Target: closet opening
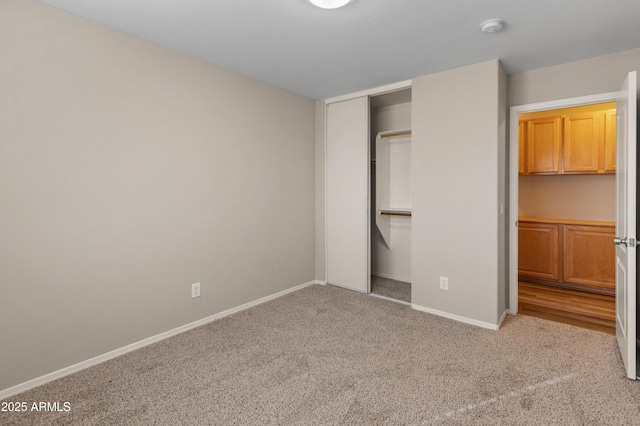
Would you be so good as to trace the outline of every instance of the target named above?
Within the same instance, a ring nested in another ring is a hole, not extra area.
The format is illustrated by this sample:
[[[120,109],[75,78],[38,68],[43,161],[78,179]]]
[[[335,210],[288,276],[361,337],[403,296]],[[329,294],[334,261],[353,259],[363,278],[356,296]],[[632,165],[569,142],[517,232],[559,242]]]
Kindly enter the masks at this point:
[[[518,127],[519,174],[518,179],[518,313],[570,324],[616,335],[615,276],[616,257],[614,244],[616,213],[616,102],[604,103],[519,114]]]
[[[406,304],[411,304],[411,100],[411,89],[402,90],[370,97],[370,170],[369,195],[371,216],[370,243],[370,295]]]

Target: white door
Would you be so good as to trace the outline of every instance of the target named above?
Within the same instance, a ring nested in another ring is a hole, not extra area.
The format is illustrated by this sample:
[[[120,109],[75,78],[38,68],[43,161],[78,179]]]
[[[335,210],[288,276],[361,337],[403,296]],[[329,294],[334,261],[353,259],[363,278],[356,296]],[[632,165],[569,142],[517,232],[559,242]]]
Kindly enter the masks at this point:
[[[327,283],[365,293],[369,291],[369,202],[369,105],[368,96],[328,104],[326,110],[326,235]]]
[[[616,233],[615,243],[616,247],[616,335],[628,378],[636,379],[636,247],[637,243],[636,226],[636,101],[637,80],[636,72],[631,72],[627,77],[618,97],[616,106],[617,112],[617,161],[616,194],[617,204]]]

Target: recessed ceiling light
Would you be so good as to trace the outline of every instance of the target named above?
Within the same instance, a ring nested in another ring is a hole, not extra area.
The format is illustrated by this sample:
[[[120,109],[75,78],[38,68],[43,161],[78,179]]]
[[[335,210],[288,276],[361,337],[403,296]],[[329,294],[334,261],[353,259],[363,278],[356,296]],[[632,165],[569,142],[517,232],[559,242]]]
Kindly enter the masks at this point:
[[[312,4],[320,8],[327,9],[334,9],[342,7],[346,5],[352,1],[350,0],[309,0]]]
[[[490,19],[486,21],[481,24],[481,29],[483,33],[488,33],[486,34],[494,33],[498,32],[502,30],[504,25],[504,21],[502,19],[494,18],[495,19]]]

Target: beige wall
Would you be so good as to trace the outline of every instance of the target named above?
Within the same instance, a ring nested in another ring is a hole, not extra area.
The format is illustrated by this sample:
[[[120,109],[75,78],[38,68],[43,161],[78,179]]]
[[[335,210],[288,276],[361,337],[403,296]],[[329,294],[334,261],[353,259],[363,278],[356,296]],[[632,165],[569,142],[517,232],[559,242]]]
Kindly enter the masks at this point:
[[[499,245],[499,203],[504,195],[501,183],[500,144],[504,144],[504,136],[499,135],[504,119],[500,113],[500,81],[505,78],[498,60],[478,64],[413,79],[412,90],[412,171],[413,193],[412,240],[412,304],[494,325],[499,322],[499,283],[503,276]],[[449,277],[449,291],[439,290],[439,276]]]
[[[0,8],[0,250],[0,390],[242,304],[314,280],[314,102],[171,51],[30,0],[2,0]],[[190,299],[191,283],[202,282],[201,298]]]
[[[615,221],[616,206],[615,181],[615,175],[563,175],[559,176],[519,176],[519,217],[526,217],[585,220],[604,221]]]
[[[640,72],[640,49],[633,49],[627,51],[549,67],[513,74],[508,77],[508,97],[510,106],[520,105],[595,94],[613,92],[619,90],[628,72],[636,70]]]

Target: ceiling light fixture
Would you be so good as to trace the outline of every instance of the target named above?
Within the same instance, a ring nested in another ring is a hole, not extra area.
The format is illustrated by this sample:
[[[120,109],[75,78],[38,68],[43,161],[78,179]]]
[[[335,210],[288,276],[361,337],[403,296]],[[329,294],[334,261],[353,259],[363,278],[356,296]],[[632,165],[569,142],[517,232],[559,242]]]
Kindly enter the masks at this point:
[[[494,33],[498,32],[502,30],[504,25],[504,21],[502,19],[494,18],[495,19],[490,19],[486,21],[481,24],[481,29],[483,33],[488,34]]]
[[[309,0],[312,4],[320,8],[327,9],[334,9],[342,7],[346,5],[352,1],[350,0]]]

